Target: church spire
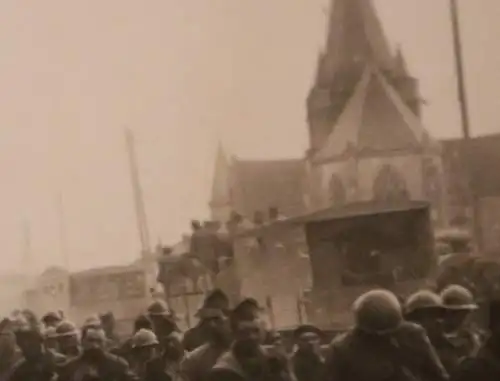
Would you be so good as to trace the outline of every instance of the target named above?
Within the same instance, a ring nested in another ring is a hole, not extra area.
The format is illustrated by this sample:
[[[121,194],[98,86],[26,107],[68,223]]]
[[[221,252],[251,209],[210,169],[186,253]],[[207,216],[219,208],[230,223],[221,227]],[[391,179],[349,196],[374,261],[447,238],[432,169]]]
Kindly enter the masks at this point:
[[[211,209],[215,209],[225,207],[229,203],[231,194],[230,189],[230,160],[227,155],[222,143],[219,141],[216,153],[215,162],[215,170],[212,185],[212,191],[210,205]]]
[[[392,53],[389,42],[384,32],[382,25],[371,0],[331,0],[326,41],[325,47],[319,56],[315,83],[308,96],[307,105],[311,152],[317,150],[325,141],[332,131],[334,125],[344,109],[367,65],[372,65],[390,78],[396,90],[417,115],[419,114],[419,105],[418,86],[416,80],[410,76],[401,50],[397,52],[396,56]]]
[[[315,83],[307,99],[308,118],[311,150],[316,150],[325,140],[331,132],[332,127],[341,113],[353,91],[364,69],[367,64],[374,64],[383,71],[388,71],[393,68],[394,60],[389,44],[375,10],[370,0],[331,0],[325,48],[319,57]]]
[[[392,56],[390,46],[371,0],[331,0],[325,53],[328,58],[328,71],[333,75],[337,72],[355,66],[364,65],[369,62],[373,62],[382,69],[390,69],[392,65]]]

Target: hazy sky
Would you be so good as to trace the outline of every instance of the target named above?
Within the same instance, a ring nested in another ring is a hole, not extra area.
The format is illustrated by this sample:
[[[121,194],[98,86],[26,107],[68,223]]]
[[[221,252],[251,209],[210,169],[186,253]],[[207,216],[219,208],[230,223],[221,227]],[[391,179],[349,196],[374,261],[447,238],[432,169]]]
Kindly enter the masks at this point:
[[[323,44],[326,0],[76,0],[1,0],[0,5],[0,168],[2,175],[0,233],[5,269],[20,268],[22,247],[21,221],[31,221],[32,267],[62,263],[58,242],[56,201],[59,190],[64,196],[72,268],[130,261],[139,252],[123,133],[124,125],[135,130],[153,244],[160,238],[166,243],[174,242],[183,231],[188,231],[191,217],[205,218],[217,139],[221,139],[230,151],[244,157],[281,157],[302,155],[307,145],[304,100],[313,76],[317,52]],[[421,79],[422,91],[427,102],[426,125],[435,136],[450,136],[459,133],[447,0],[378,0],[376,4],[392,44],[401,44],[414,74]],[[463,30],[473,131],[477,133],[498,132],[500,53],[498,47],[500,4],[498,0],[461,0]]]

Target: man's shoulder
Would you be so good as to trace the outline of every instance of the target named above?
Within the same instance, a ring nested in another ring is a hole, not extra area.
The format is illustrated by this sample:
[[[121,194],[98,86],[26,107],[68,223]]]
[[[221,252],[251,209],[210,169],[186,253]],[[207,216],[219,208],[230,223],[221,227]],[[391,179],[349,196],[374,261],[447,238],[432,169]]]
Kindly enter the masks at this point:
[[[352,341],[355,337],[355,331],[354,329],[350,329],[346,331],[338,334],[333,338],[328,346],[327,350],[329,350],[345,346],[346,345]]]
[[[123,358],[117,355],[107,352],[105,354],[105,358],[108,362],[113,364],[118,367],[123,368],[128,368],[129,365],[127,361]]]
[[[425,329],[420,325],[414,322],[407,321],[403,321],[400,326],[399,329],[400,332],[405,332],[414,333],[418,334],[425,333]]]

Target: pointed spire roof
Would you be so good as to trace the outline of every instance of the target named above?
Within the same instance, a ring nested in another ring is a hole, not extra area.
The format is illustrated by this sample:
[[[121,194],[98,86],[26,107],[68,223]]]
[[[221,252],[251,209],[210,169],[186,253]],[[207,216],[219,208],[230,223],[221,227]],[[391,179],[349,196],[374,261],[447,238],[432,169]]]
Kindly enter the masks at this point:
[[[369,62],[374,62],[382,69],[391,69],[393,65],[393,57],[390,46],[371,0],[331,0],[327,41],[325,49],[327,60],[324,64],[323,70],[327,70],[331,75],[340,70],[354,66],[364,65]]]
[[[399,76],[405,77],[409,77],[410,75],[407,63],[402,51],[402,49],[400,45],[398,45],[394,59],[394,72]]]
[[[366,153],[372,153],[416,149],[426,145],[430,137],[420,121],[402,100],[396,91],[387,81],[379,68],[374,65],[367,65],[361,79],[358,83],[354,92],[324,145],[315,158],[319,160],[327,160],[340,157],[354,151],[359,155]]]
[[[230,202],[230,162],[224,149],[223,144],[219,141],[216,154],[215,163],[215,168],[213,181],[212,185],[212,189],[211,202],[217,204],[224,204]]]

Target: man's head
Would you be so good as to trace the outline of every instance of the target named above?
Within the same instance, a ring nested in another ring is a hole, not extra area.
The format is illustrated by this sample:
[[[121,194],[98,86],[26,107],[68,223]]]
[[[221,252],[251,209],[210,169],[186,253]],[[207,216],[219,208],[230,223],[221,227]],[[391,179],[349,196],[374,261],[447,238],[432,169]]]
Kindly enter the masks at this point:
[[[322,335],[323,335],[322,331],[314,326],[310,325],[302,325],[297,328],[294,333],[294,338],[298,348],[301,352],[305,352],[318,353],[320,349]]]
[[[227,295],[221,290],[220,289],[216,289],[209,293],[205,299],[203,304],[203,308],[211,308],[220,309],[223,311],[225,311],[229,309],[229,299]]]
[[[475,302],[472,293],[467,289],[459,285],[450,285],[441,292],[441,297],[446,310],[446,314],[444,322],[445,326],[444,327],[447,332],[451,332],[460,328],[471,314],[471,312],[476,310],[477,306]]]
[[[55,328],[62,320],[62,319],[59,313],[52,311],[45,314],[42,318],[42,322],[45,326],[46,328],[50,327],[54,327]]]
[[[160,342],[161,346],[163,350],[163,355],[167,360],[176,361],[182,358],[184,354],[184,349],[182,343],[182,335],[175,331],[165,336],[161,337]]]
[[[248,357],[252,357],[261,352],[261,344],[263,343],[265,336],[263,321],[258,318],[254,318],[252,319],[241,319],[233,321],[234,348],[235,352],[241,356]]]
[[[101,328],[91,327],[87,327],[82,330],[82,347],[84,355],[89,358],[94,359],[100,357],[104,352],[107,341],[106,332]]]
[[[204,328],[207,335],[212,342],[218,344],[225,344],[229,342],[231,337],[230,327],[229,320],[225,314],[220,309],[212,308],[207,308],[200,310],[199,315],[201,323]]]
[[[78,352],[79,344],[79,334],[78,330],[74,324],[68,321],[62,321],[57,327],[55,331],[58,343],[58,347],[62,354],[75,354]]]
[[[158,340],[156,336],[152,330],[144,329],[139,329],[134,335],[132,339],[132,348],[134,356],[140,361],[146,362],[152,359],[155,355],[159,344]]]

